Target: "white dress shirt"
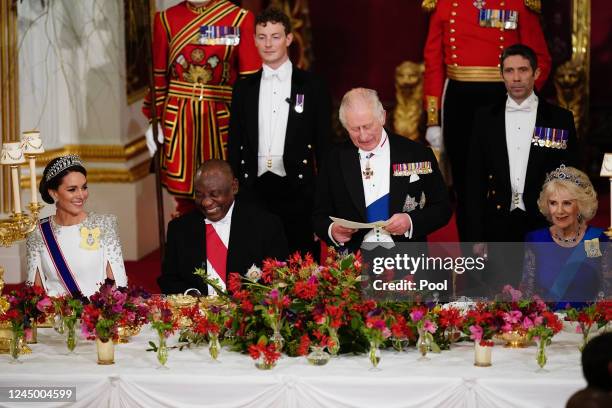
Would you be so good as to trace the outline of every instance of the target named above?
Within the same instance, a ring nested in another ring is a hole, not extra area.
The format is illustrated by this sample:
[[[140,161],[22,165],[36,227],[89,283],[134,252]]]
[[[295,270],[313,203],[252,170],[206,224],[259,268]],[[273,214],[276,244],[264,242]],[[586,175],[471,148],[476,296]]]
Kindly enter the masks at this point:
[[[512,192],[510,207],[510,211],[518,208],[524,211],[526,210],[523,200],[523,193],[531,143],[536,121],[538,102],[537,96],[532,92],[530,96],[519,105],[512,98],[508,97],[506,105],[505,117],[506,139],[509,162],[510,177]]]
[[[215,222],[205,219],[205,224],[211,224],[219,236],[225,247],[229,249],[228,247],[230,235],[232,212],[233,214],[234,203],[232,203],[224,218]],[[226,288],[225,284],[213,267],[207,258],[207,273],[210,278],[217,278],[222,289]],[[208,284],[208,296],[216,296],[217,294],[213,288]],[[226,271],[226,278],[227,276],[228,271]]]
[[[371,204],[383,196],[389,194],[390,188],[390,152],[388,136],[383,128],[381,140],[378,145],[374,149],[369,152],[359,149],[359,155],[361,172],[364,191],[365,204],[366,208]],[[381,228],[374,228],[368,232],[364,238],[363,242],[393,242],[391,235],[385,230]],[[365,170],[368,165],[373,174],[369,179],[363,176]]]
[[[264,64],[260,85],[258,120],[258,177],[268,171],[282,177],[287,176],[283,163],[284,146],[290,105],[287,101],[291,95],[292,63],[288,60],[275,70]]]

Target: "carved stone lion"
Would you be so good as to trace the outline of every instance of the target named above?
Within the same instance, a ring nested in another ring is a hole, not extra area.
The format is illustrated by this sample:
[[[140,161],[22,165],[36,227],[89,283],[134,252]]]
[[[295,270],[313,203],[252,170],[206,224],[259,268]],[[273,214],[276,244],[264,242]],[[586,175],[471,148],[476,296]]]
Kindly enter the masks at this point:
[[[396,133],[413,140],[418,139],[419,135],[419,131],[418,127],[422,112],[423,80],[424,64],[409,61],[405,61],[396,67],[395,80],[395,84],[397,104],[394,110],[393,121],[394,129]]]
[[[572,111],[575,123],[577,129],[580,129],[580,125],[582,121],[583,113],[583,105],[585,94],[585,74],[582,65],[577,61],[573,60],[569,60],[559,66],[556,70],[554,77],[554,83],[556,91],[558,104],[562,107]]]

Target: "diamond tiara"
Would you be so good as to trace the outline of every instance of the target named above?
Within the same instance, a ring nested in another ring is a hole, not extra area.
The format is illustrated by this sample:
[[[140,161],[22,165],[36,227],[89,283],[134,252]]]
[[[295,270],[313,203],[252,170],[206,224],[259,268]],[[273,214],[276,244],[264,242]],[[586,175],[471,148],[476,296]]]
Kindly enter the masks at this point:
[[[65,170],[71,167],[79,166],[84,167],[82,162],[79,156],[71,154],[72,155],[67,155],[62,157],[57,161],[53,165],[49,170],[46,176],[45,180],[47,182]]]
[[[574,183],[579,186],[585,188],[588,186],[576,176],[567,172],[566,171],[566,167],[563,163],[558,168],[551,172],[547,174],[545,181],[547,183],[555,179],[562,180],[566,180]]]

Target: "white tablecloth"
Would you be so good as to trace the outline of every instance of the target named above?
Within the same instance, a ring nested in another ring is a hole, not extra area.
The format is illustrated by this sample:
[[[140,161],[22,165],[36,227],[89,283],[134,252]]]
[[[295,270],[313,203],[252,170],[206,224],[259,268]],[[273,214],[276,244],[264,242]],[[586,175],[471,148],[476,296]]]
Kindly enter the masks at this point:
[[[66,355],[64,338],[50,329],[39,329],[39,344],[32,345],[33,354],[20,357],[22,365],[8,365],[9,355],[0,355],[0,386],[77,386],[77,403],[0,403],[2,407],[74,406],[79,407],[270,407],[442,407],[446,408],[459,407],[562,407],[574,392],[586,386],[582,375],[578,347],[580,335],[560,333],[548,350],[547,372],[537,372],[534,346],[524,349],[507,349],[497,345],[493,350],[493,366],[486,368],[473,367],[473,344],[457,343],[452,350],[429,355],[430,361],[417,361],[418,355],[414,347],[403,353],[383,351],[379,372],[369,371],[370,364],[366,356],[343,356],[333,359],[324,367],[309,366],[305,358],[283,357],[272,371],[257,370],[250,357],[223,349],[218,364],[210,360],[207,347],[170,351],[167,370],[159,370],[155,352],[145,352],[149,340],[156,340],[155,334],[147,328],[130,343],[116,346],[114,366],[97,366],[94,342],[79,340],[75,355]]]

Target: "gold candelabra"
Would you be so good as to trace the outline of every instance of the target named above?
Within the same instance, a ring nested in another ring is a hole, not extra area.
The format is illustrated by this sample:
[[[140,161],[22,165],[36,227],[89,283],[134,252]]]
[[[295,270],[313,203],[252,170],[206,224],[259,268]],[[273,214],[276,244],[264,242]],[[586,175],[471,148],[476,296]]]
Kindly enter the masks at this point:
[[[36,188],[36,168],[35,164],[36,156],[44,152],[39,131],[28,131],[23,133],[21,142],[8,142],[3,144],[0,156],[0,164],[9,166],[11,175],[13,210],[7,219],[0,219],[0,246],[9,247],[16,242],[24,240],[28,234],[34,230],[38,224],[39,215],[41,210],[44,206],[38,202],[38,196]],[[26,162],[26,158],[29,165],[30,172],[31,200],[28,206],[29,214],[22,212],[18,167]],[[12,335],[9,322],[2,322],[0,326],[0,354],[8,353]],[[6,313],[9,306],[6,297],[2,296],[2,291],[4,287],[4,269],[0,266],[0,314]],[[32,352],[24,343],[21,349],[21,353]]]

